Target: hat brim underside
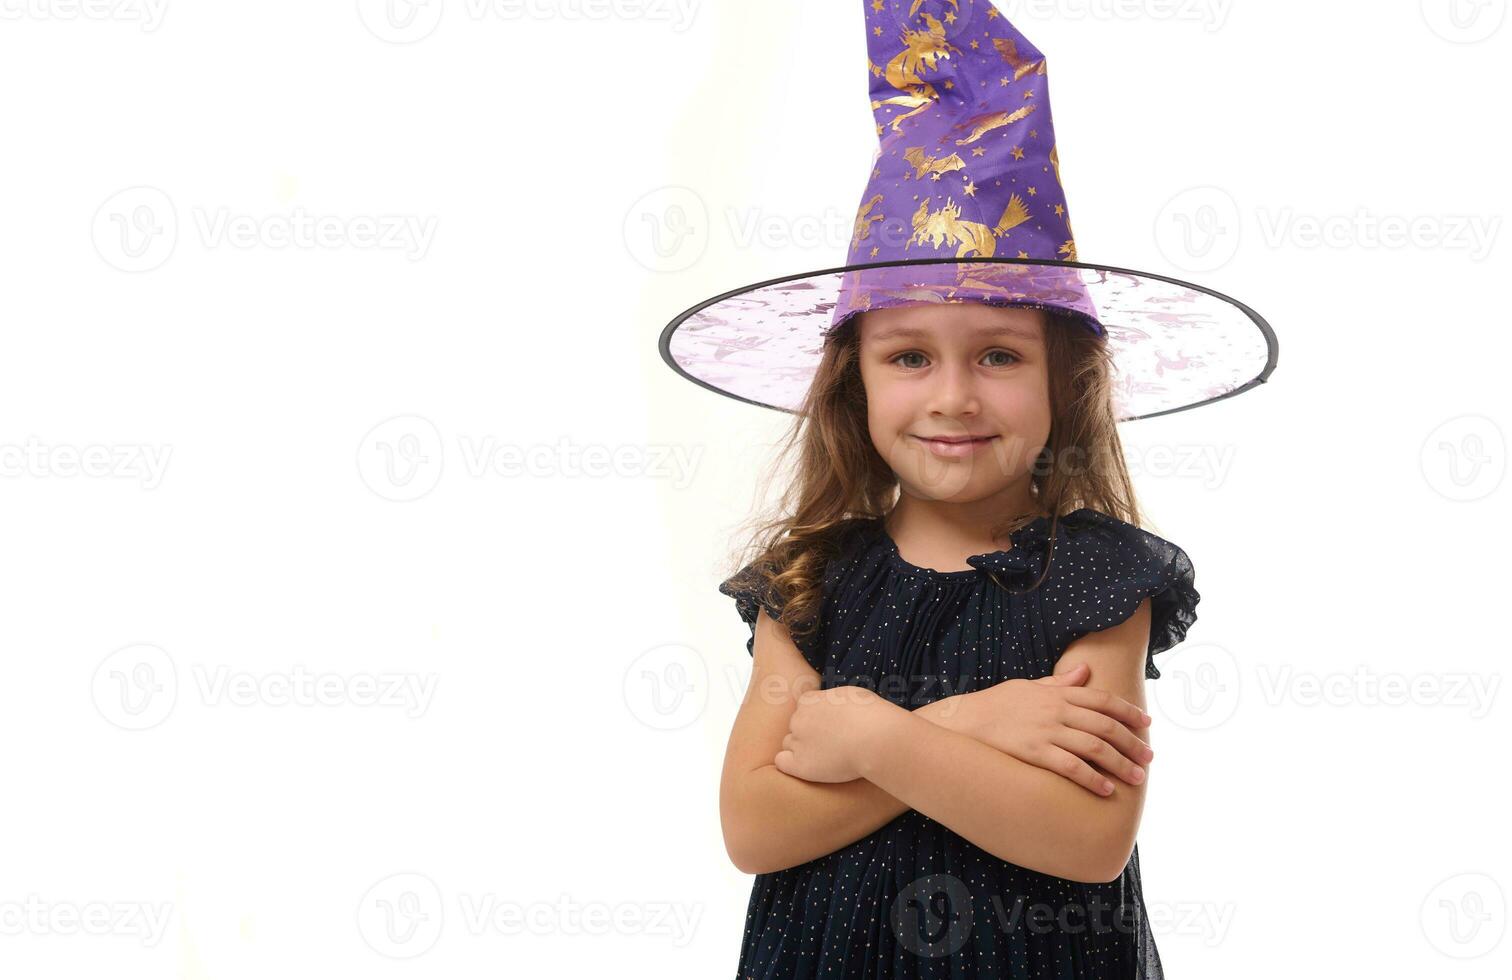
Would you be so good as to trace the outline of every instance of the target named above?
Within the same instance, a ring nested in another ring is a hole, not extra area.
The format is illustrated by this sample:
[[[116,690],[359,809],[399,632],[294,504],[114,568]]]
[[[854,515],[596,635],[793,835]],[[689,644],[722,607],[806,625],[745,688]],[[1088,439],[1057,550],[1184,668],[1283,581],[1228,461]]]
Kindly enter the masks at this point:
[[[842,276],[862,270],[930,266],[1049,266],[1076,272],[1106,334],[1114,365],[1114,411],[1119,422],[1168,414],[1226,399],[1265,382],[1274,369],[1279,351],[1275,334],[1263,317],[1241,302],[1201,286],[1150,273],[1093,264],[1031,259],[938,258],[844,266],[755,283],[711,298],[677,315],[660,334],[659,347],[663,360],[679,374],[714,392],[766,408],[795,413],[804,400],[842,293]],[[964,302],[975,297],[942,293],[917,297],[921,302]],[[1005,304],[1055,308],[1031,295]]]

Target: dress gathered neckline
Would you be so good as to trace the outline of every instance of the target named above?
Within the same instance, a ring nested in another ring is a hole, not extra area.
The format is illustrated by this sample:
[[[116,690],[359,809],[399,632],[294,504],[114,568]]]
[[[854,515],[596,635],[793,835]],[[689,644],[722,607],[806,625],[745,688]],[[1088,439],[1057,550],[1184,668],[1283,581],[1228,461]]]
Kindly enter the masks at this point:
[[[1015,574],[1031,570],[1037,573],[1039,565],[1030,565],[1031,560],[1039,558],[1048,542],[1049,517],[1041,515],[1010,533],[1011,548],[971,555],[964,558],[970,568],[951,570],[939,570],[917,565],[903,558],[895,540],[885,527],[885,517],[874,518],[874,527],[891,565],[900,572],[922,578],[943,581],[964,581],[979,577],[985,571]],[[1080,508],[1059,516],[1059,526],[1075,525],[1085,521],[1089,515],[1099,513],[1089,508]]]

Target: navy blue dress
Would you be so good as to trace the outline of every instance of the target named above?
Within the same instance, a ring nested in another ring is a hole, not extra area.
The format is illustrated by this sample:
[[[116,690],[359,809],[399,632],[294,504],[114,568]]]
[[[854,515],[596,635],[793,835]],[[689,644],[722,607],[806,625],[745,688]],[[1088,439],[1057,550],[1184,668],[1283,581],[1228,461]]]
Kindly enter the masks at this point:
[[[754,877],[738,969],[739,980],[885,978],[1051,978],[1059,980],[1160,980],[1163,974],[1142,898],[1137,846],[1120,877],[1109,883],[1084,884],[1034,871],[999,859],[912,808],[857,842],[800,865]],[[1075,638],[1126,621],[1144,597],[1152,597],[1152,624],[1145,676],[1160,677],[1152,657],[1180,642],[1197,617],[1193,566],[1183,550],[1148,531],[1085,507],[1060,517],[1048,577],[1034,590],[1015,595],[996,585],[989,570],[1010,589],[1025,589],[1038,579],[1049,546],[1049,518],[1040,518],[1011,535],[1012,549],[968,557],[969,569],[942,573],[904,561],[879,518],[851,521],[838,554],[825,569],[823,605],[813,637],[795,641],[826,689],[857,683],[911,710],[949,695],[986,688],[1008,679],[1050,676],[1059,656]],[[752,654],[758,606],[775,617],[781,609],[771,598],[735,584],[738,574],[720,585],[753,631],[747,648]]]

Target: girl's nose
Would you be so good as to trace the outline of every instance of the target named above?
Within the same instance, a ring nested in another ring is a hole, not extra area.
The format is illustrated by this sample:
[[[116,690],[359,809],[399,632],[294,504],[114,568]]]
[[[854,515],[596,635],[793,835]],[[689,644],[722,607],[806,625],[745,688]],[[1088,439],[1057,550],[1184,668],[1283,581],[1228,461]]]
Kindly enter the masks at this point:
[[[953,417],[975,411],[977,399],[975,378],[969,368],[958,366],[946,366],[934,375],[935,384],[930,397],[930,409],[936,413]]]

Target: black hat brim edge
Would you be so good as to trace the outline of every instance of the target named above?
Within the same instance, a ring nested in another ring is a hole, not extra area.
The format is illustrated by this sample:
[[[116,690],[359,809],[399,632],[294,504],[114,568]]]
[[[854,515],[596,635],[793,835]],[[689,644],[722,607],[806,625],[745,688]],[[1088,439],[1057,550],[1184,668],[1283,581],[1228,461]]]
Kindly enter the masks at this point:
[[[712,297],[678,314],[662,331],[658,340],[658,348],[663,361],[679,375],[695,384],[733,400],[790,414],[798,414],[795,410],[743,397],[721,389],[687,373],[671,356],[670,345],[672,336],[687,319],[710,306],[746,293],[787,282],[874,268],[945,264],[959,265],[989,263],[1019,265],[1039,265],[1090,269],[1096,271],[1122,274],[1160,281],[1201,292],[1240,309],[1260,330],[1267,344],[1267,362],[1259,374],[1241,386],[1208,399],[1120,420],[1124,422],[1173,414],[1209,405],[1238,395],[1266,382],[1277,364],[1279,352],[1278,339],[1268,321],[1248,305],[1213,289],[1171,277],[1142,271],[1089,263],[1036,259],[1014,259],[969,257],[921,259],[850,265],[780,277],[740,287]]]

